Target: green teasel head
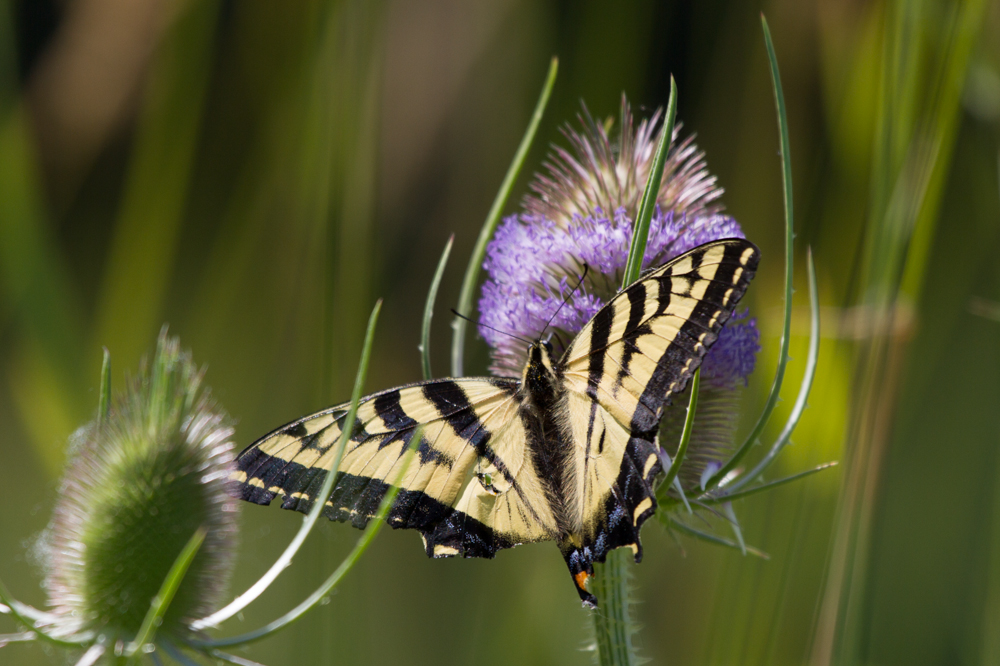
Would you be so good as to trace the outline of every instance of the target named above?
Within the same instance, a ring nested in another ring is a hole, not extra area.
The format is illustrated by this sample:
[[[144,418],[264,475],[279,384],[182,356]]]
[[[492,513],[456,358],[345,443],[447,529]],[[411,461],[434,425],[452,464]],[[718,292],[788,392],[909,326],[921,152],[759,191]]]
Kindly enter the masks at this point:
[[[236,546],[237,502],[230,497],[228,479],[233,458],[232,428],[228,416],[212,401],[202,383],[203,374],[164,329],[151,362],[143,362],[139,372],[103,413],[73,436],[69,462],[47,539],[48,591],[54,613],[65,621],[62,631],[93,632],[109,643],[134,640],[170,569],[199,527],[205,529],[206,537],[157,629],[160,634],[185,636],[192,621],[214,610],[225,592]]]

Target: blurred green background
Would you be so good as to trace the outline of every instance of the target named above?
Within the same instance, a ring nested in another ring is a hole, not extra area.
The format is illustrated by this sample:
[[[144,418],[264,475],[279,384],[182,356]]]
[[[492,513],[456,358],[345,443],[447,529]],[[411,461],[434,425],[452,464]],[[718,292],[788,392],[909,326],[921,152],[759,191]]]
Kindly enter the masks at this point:
[[[818,266],[823,320],[820,364],[809,411],[770,478],[833,459],[841,466],[736,505],[747,541],[772,555],[768,562],[671,535],[654,520],[644,529],[645,560],[633,570],[640,652],[658,664],[1000,664],[1000,106],[1000,5],[983,0],[698,2],[498,1],[23,0],[0,5],[0,574],[18,598],[45,604],[35,542],[49,520],[69,434],[95,412],[102,345],[110,349],[117,388],[166,322],[203,365],[215,395],[235,418],[241,447],[279,424],[348,397],[368,313],[377,297],[385,298],[367,389],[375,390],[419,379],[419,319],[434,266],[449,234],[457,234],[433,329],[434,372],[446,375],[450,308],[476,235],[527,123],[552,54],[560,57],[559,79],[525,172],[535,170],[582,98],[598,118],[616,114],[623,90],[642,116],[666,102],[670,73],[677,78],[683,133],[695,133],[726,193],[722,201],[763,253],[763,266],[746,299],[762,330],[763,351],[743,404],[748,422],[763,402],[775,364],[781,305],[782,208],[777,131],[759,11],[769,16],[787,96],[795,183],[798,267],[811,245]],[[385,531],[328,603],[286,632],[243,653],[266,664],[588,664],[589,627],[556,547],[538,544],[503,552],[495,561],[428,560],[415,533]],[[298,602],[334,568],[359,534],[345,525],[323,523],[289,572],[227,631],[252,629]],[[235,591],[243,589],[273,561],[300,523],[290,512],[246,505]],[[799,269],[789,378],[769,438],[779,431],[803,370],[807,323],[804,271]],[[62,661],[38,645],[11,645],[0,650],[0,663],[43,664]],[[487,366],[485,345],[474,340],[467,368],[478,375]],[[526,172],[508,210],[525,190]]]

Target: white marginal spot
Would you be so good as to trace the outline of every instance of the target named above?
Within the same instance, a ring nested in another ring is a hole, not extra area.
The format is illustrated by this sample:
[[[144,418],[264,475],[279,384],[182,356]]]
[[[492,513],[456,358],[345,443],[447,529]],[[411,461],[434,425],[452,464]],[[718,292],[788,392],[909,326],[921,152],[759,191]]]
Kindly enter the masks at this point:
[[[239,470],[231,473],[231,480],[239,483],[243,483],[247,482],[247,475],[245,471]]]
[[[249,485],[253,487],[261,488],[265,488],[265,484],[263,483],[262,479],[256,477],[249,479]]]
[[[726,291],[722,300],[723,302],[723,306],[728,306],[729,301],[732,295],[734,290],[731,288]]]
[[[754,253],[754,249],[749,247],[744,250],[741,256],[740,261],[742,264],[746,264]]]
[[[458,555],[459,551],[457,548],[440,544],[434,546],[433,553],[434,557],[448,557]]]
[[[652,507],[652,500],[650,497],[646,497],[637,505],[634,511],[633,520],[633,524],[637,523],[639,516],[647,510]]]
[[[738,284],[740,278],[743,272],[743,268],[736,268],[733,277],[732,284]]]

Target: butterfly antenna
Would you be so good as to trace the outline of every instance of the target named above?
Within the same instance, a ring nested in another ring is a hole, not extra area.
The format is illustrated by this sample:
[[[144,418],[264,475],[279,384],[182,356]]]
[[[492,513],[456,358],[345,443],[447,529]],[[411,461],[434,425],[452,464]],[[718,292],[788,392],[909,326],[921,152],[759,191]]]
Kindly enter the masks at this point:
[[[589,266],[585,263],[583,266],[583,271],[576,285],[567,297],[563,301],[552,316],[550,318],[542,330],[542,335],[548,329],[554,319],[565,305],[581,286],[589,270]]]
[[[506,331],[501,330],[478,322],[460,313],[453,308],[451,308],[452,314],[473,324],[504,335],[508,336],[523,342],[529,345],[533,344],[532,341],[526,339]]]

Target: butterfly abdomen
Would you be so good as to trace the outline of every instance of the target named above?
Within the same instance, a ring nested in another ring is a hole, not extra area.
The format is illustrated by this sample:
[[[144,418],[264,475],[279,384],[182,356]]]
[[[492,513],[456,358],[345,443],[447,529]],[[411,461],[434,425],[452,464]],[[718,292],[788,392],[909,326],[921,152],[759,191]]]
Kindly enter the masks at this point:
[[[529,348],[528,354],[529,360],[523,374],[522,389],[525,398],[522,408],[526,427],[535,435],[530,438],[532,462],[538,475],[545,483],[546,498],[561,533],[578,532],[580,524],[572,502],[568,501],[575,483],[572,472],[572,445],[563,416],[564,392],[561,380],[552,362],[550,354],[551,348],[544,343],[536,343]]]

